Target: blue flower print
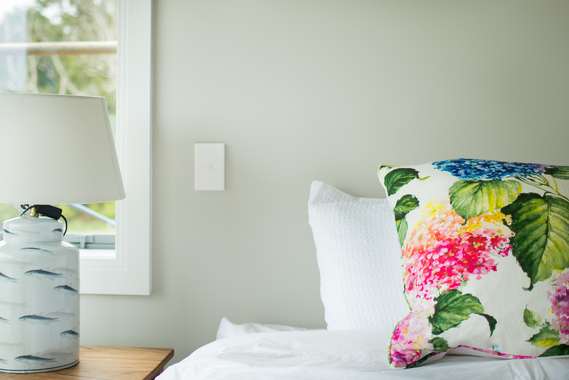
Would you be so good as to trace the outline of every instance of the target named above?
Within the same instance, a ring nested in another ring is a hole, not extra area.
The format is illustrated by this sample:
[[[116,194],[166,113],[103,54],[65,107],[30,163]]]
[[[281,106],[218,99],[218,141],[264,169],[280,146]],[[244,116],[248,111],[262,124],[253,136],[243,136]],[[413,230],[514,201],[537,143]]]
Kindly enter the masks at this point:
[[[450,173],[456,177],[467,180],[500,180],[506,177],[512,177],[523,178],[543,174],[550,166],[528,163],[523,163],[505,162],[489,160],[467,159],[457,159],[433,162],[433,167]]]

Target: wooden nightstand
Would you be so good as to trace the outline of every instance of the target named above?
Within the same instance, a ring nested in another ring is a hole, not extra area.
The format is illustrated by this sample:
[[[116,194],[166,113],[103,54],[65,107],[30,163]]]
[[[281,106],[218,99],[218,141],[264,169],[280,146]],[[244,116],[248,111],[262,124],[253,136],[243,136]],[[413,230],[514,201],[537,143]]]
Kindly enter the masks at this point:
[[[72,379],[123,380],[142,380],[153,379],[162,372],[166,363],[172,358],[174,351],[168,348],[147,348],[100,346],[80,346],[79,363],[72,367],[58,371],[24,374],[0,373],[0,380],[23,380],[27,379],[42,380]]]

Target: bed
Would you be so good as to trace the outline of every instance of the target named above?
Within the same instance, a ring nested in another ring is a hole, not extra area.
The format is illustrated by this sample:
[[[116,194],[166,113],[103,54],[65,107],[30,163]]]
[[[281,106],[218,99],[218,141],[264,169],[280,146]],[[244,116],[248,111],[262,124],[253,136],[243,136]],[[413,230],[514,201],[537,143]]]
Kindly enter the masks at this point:
[[[320,181],[312,182],[308,205],[309,221],[315,242],[327,328],[319,330],[257,323],[235,324],[224,318],[220,323],[217,339],[167,369],[158,379],[461,379],[569,379],[569,167],[484,160],[456,159],[404,167],[380,166],[380,179],[388,198],[358,198]]]
[[[237,334],[221,338],[199,349],[182,361],[168,368],[158,379],[224,380],[243,379],[299,379],[313,380],[317,379],[336,380],[356,379],[360,380],[375,379],[433,379],[480,380],[497,379],[503,380],[514,379],[569,379],[569,363],[567,359],[551,358],[516,360],[504,360],[463,355],[448,355],[436,362],[425,366],[404,370],[392,369],[387,362],[387,345],[391,332],[387,331],[341,331],[327,330],[295,331],[291,330],[268,332],[251,332],[246,335]]]

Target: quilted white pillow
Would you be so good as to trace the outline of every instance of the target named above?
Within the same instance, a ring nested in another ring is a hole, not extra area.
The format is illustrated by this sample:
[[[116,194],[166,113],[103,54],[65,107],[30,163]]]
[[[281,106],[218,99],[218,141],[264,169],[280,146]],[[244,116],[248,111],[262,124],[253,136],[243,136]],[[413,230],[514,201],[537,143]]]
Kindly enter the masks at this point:
[[[410,311],[403,298],[402,269],[400,260],[401,252],[394,221],[394,215],[386,199],[360,198],[350,195],[322,182],[314,181],[311,186],[309,205],[309,223],[312,229],[316,249],[321,281],[321,296],[325,311],[325,319],[329,330],[357,330],[392,331],[394,325]]]

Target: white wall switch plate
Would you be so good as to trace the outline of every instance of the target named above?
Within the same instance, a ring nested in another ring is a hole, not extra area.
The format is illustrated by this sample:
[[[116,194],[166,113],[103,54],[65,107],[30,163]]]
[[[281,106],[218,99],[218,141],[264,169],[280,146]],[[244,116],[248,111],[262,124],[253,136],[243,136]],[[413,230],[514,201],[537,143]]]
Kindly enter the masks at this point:
[[[195,190],[225,190],[225,144],[221,143],[195,143]]]

